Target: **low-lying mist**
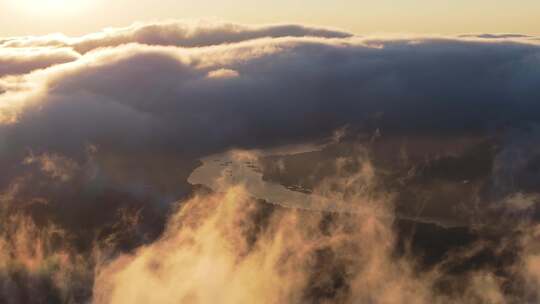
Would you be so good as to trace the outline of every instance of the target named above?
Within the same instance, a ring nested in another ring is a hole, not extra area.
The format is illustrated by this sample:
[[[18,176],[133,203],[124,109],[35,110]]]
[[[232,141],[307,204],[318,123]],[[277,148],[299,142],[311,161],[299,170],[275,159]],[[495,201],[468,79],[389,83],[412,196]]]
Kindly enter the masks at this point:
[[[35,302],[152,303],[432,303],[513,303],[534,302],[539,300],[540,269],[539,226],[526,221],[506,226],[507,232],[497,236],[498,244],[482,237],[447,251],[438,262],[427,265],[422,259],[422,255],[429,255],[430,246],[421,254],[411,248],[414,236],[401,234],[398,230],[400,220],[395,217],[392,194],[381,190],[369,160],[341,160],[335,163],[337,175],[324,180],[316,191],[321,196],[332,201],[346,212],[329,212],[287,208],[250,197],[242,184],[225,185],[217,192],[202,191],[177,204],[169,216],[163,233],[155,240],[133,249],[130,253],[120,254],[115,244],[120,239],[112,237],[95,241],[92,250],[82,254],[70,245],[69,233],[53,226],[39,228],[26,216],[12,216],[3,222],[0,244],[2,297],[9,303]],[[125,215],[122,230],[137,229],[137,214]],[[485,249],[491,251],[493,262],[474,262]],[[347,162],[362,163],[357,171],[345,170]],[[508,249],[513,253],[511,258],[502,257]]]

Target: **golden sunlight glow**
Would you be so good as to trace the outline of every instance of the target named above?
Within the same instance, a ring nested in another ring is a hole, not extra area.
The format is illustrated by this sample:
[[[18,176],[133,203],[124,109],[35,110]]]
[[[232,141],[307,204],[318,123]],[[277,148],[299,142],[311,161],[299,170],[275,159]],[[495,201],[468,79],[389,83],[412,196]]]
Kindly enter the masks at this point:
[[[10,0],[10,5],[15,9],[23,13],[34,15],[40,15],[44,16],[59,15],[71,14],[83,11],[88,8],[89,4],[93,1],[87,0]]]
[[[540,34],[540,1],[534,0],[497,1],[497,5],[493,5],[493,0],[478,0],[474,1],[462,0],[443,1],[421,0],[395,1],[378,1],[336,0],[331,3],[323,0],[300,0],[296,1],[280,0],[264,1],[230,0],[226,1],[214,0],[183,1],[175,0],[40,0],[0,0],[0,36],[38,35],[60,32],[74,37],[94,32],[107,27],[121,27],[140,21],[150,21],[174,19],[198,19],[212,18],[239,23],[255,24],[268,23],[299,23],[340,28],[360,34],[399,33],[457,34],[468,33],[518,33],[536,35]],[[38,18],[40,22],[27,18]]]

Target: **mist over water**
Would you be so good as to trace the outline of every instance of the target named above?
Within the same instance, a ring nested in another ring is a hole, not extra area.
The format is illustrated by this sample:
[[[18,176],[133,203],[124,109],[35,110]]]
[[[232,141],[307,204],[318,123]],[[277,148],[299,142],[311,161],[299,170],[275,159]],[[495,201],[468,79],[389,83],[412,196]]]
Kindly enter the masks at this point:
[[[273,203],[292,208],[300,208],[304,209],[317,208],[309,202],[312,200],[312,195],[290,190],[281,185],[263,180],[263,176],[257,159],[265,154],[261,151],[253,152],[236,150],[210,156],[202,159],[202,165],[193,172],[188,178],[188,182],[194,185],[201,184],[206,186],[215,191],[219,191],[235,185],[242,185],[246,190],[250,194],[257,198]],[[313,151],[313,149],[308,149],[284,151],[281,155],[285,155]],[[322,196],[317,199],[322,200]]]

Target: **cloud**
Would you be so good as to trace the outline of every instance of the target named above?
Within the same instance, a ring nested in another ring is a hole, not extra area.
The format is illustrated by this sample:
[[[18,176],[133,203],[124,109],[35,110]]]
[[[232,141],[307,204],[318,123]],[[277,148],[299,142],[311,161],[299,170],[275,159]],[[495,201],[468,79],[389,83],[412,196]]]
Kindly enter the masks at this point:
[[[276,131],[258,137],[270,140],[283,135],[284,131],[293,129],[303,133],[328,132],[354,120],[356,124],[378,113],[382,113],[378,123],[384,133],[413,132],[437,133],[482,131],[502,125],[535,120],[532,109],[536,106],[534,101],[538,94],[535,84],[538,76],[530,67],[538,64],[538,46],[510,43],[485,43],[448,40],[394,41],[359,41],[355,43],[312,39],[282,38],[195,50],[133,45],[91,53],[72,64],[42,74],[38,86],[47,88],[39,104],[41,115],[64,106],[76,106],[68,100],[75,94],[81,99],[81,91],[95,102],[76,102],[88,107],[115,107],[103,112],[107,115],[131,115],[134,119],[110,119],[114,122],[152,124],[154,118],[157,127],[170,121],[169,127],[181,129],[166,118],[174,113],[177,122],[208,130],[204,134],[221,138],[226,142],[228,137],[244,138],[262,135],[273,121],[282,121],[286,124],[273,124]],[[242,77],[219,83],[203,76],[221,69],[239,72]],[[249,130],[253,135],[226,134]],[[233,125],[224,122],[235,116],[239,117]],[[218,130],[205,122],[225,126]],[[182,142],[186,136],[177,136]]]
[[[238,77],[239,75],[239,73],[237,71],[229,69],[217,69],[219,70],[210,71],[207,76],[210,78],[231,78]]]
[[[358,291],[372,284],[378,286],[388,273],[374,273],[372,269],[384,267],[401,275],[400,267],[389,261],[389,251],[393,241],[390,230],[391,217],[379,217],[373,208],[385,209],[385,205],[362,197],[360,192],[347,203],[362,211],[336,220],[328,219],[327,228],[323,228],[325,215],[278,208],[252,200],[241,185],[225,188],[223,194],[197,196],[183,204],[181,209],[172,217],[162,238],[155,243],[142,248],[133,255],[123,256],[100,269],[94,290],[94,302],[99,303],[136,303],[150,302],[173,303],[179,301],[197,303],[211,303],[218,301],[227,303],[260,302],[264,303],[285,302],[297,303],[317,299],[319,293],[331,300],[334,293],[345,300],[348,296],[348,286],[350,282],[337,283],[332,276],[351,276]],[[348,274],[340,273],[340,267],[350,267],[350,272],[357,268],[360,279],[354,280],[355,272]],[[359,254],[357,261],[360,265],[347,265],[353,258],[354,252]],[[398,284],[403,284],[407,278],[401,277]],[[141,293],[132,293],[134,285]],[[377,297],[374,291],[370,296]]]
[[[261,38],[300,37],[345,38],[353,35],[342,31],[291,24],[259,26],[249,26],[231,23],[198,21],[189,23],[170,22],[155,24],[135,24],[131,27],[118,29],[111,29],[104,32],[84,37],[72,44],[74,49],[82,53],[101,47],[111,47],[129,43],[136,43],[148,45],[156,45],[186,47],[198,47],[234,43]]]
[[[280,302],[340,297],[361,302],[448,302],[435,291],[448,273],[438,268],[434,273],[417,270],[414,258],[395,256],[397,237],[393,227],[394,207],[386,184],[369,184],[383,170],[378,162],[360,168],[358,174],[327,182],[316,190],[354,208],[367,202],[367,212],[352,215],[315,213],[281,209],[254,202],[242,188],[223,188],[225,194],[200,195],[186,202],[171,218],[162,237],[153,242],[165,224],[172,203],[186,197],[194,190],[186,181],[201,157],[231,149],[266,148],[318,140],[345,141],[353,132],[368,150],[376,148],[374,142],[409,142],[408,156],[418,164],[419,180],[424,176],[428,182],[415,184],[411,191],[452,200],[463,181],[461,172],[449,177],[438,174],[437,160],[451,168],[478,142],[494,143],[479,159],[493,159],[481,173],[489,177],[473,181],[475,198],[506,202],[517,216],[536,207],[524,198],[534,197],[539,180],[537,141],[533,140],[539,120],[540,46],[527,38],[497,39],[442,37],[359,37],[340,31],[298,25],[250,26],[221,23],[170,23],[138,24],[75,38],[61,36],[5,38],[0,46],[0,100],[0,188],[6,200],[2,204],[6,212],[23,211],[38,222],[50,220],[74,234],[81,248],[93,248],[95,239],[106,240],[123,210],[140,214],[140,221],[131,229],[125,250],[147,245],[100,266],[95,288],[95,301],[112,302],[135,295],[128,286],[151,287],[160,293],[148,293],[146,299],[153,302],[226,299],[255,302],[254,295],[265,295]],[[463,276],[467,285],[450,288],[464,297],[449,293],[450,300],[502,302],[506,299],[505,278],[488,268]],[[512,273],[536,287],[537,261],[531,240],[523,243],[522,265]],[[481,204],[466,206],[471,218],[483,210]],[[514,221],[503,221],[510,234],[514,233]],[[216,274],[214,281],[206,281],[209,266]],[[358,196],[358,189],[371,190],[370,195]],[[338,169],[346,168],[349,163],[340,158]],[[370,202],[375,196],[380,204],[375,208]]]
[[[201,47],[214,45],[227,44],[263,38],[298,37],[346,38],[353,35],[341,30],[293,24],[255,25],[247,25],[215,21],[170,21],[155,23],[136,23],[126,28],[108,28],[100,32],[90,34],[85,36],[73,38],[59,34],[37,37],[32,36],[26,37],[14,37],[0,40],[0,47],[4,48],[9,47],[13,48],[22,47],[70,47],[80,53],[85,53],[99,48],[112,47],[133,43],[148,45],[175,46],[180,47]]]
[[[82,255],[78,255],[70,246],[67,241],[66,232],[52,225],[47,227],[39,227],[30,219],[22,215],[13,215],[8,217],[2,216],[2,223],[0,227],[0,282],[1,286],[0,295],[6,303],[62,302],[67,301],[73,302],[82,301],[88,297],[86,286],[92,282],[92,267],[88,265],[90,259]]]
[[[31,165],[36,163],[40,165],[41,170],[53,178],[58,179],[64,182],[70,180],[75,173],[79,168],[77,164],[71,160],[61,156],[56,155],[52,155],[42,154],[44,155],[37,156],[31,155],[24,159],[24,164]]]
[[[208,32],[233,31],[240,42],[235,43],[224,34],[214,34],[223,39],[205,47],[182,47],[132,43],[90,51],[73,61],[23,75],[3,78],[0,111],[3,123],[0,128],[2,153],[6,163],[23,161],[29,150],[38,155],[56,155],[85,163],[88,144],[99,148],[94,161],[100,178],[107,185],[139,197],[154,197],[163,202],[173,201],[190,190],[186,180],[200,157],[232,148],[260,148],[330,137],[337,130],[346,125],[353,132],[379,133],[384,138],[439,138],[458,141],[463,138],[496,136],[500,131],[512,127],[517,130],[538,122],[536,101],[540,95],[539,82],[540,47],[531,43],[511,41],[481,41],[468,39],[421,37],[399,38],[363,38],[321,34],[317,37],[294,37],[298,28],[317,33],[306,27],[283,27],[276,38],[260,35],[261,27],[217,27],[203,27],[192,30],[189,39],[207,39]],[[152,30],[179,26],[173,23],[153,25]],[[108,32],[112,37],[133,31],[124,29]]]
[[[327,180],[317,192],[324,193],[340,204],[350,205],[351,213],[324,213],[277,207],[257,201],[249,197],[242,185],[224,187],[223,192],[210,195],[198,195],[184,203],[170,219],[162,237],[155,242],[140,248],[132,254],[120,256],[99,268],[93,294],[95,303],[144,303],[149,302],[172,303],[182,302],[191,303],[242,303],[246,302],[273,303],[277,302],[298,303],[309,302],[340,303],[506,303],[513,300],[513,295],[507,295],[503,288],[514,288],[512,283],[489,268],[481,267],[468,271],[454,273],[443,265],[467,259],[469,248],[464,252],[451,252],[436,268],[421,271],[413,255],[396,253],[397,237],[390,197],[378,192],[375,177],[366,170],[350,175],[340,169],[338,175]],[[515,280],[523,278],[529,283],[525,291],[534,293],[537,289],[537,257],[526,249],[515,253],[525,258],[526,262],[508,266]],[[524,248],[531,246],[536,234],[525,233],[520,237]],[[443,287],[447,279],[453,280],[449,286]],[[475,247],[483,248],[482,242]]]
[[[408,142],[407,151],[417,159],[426,159],[468,151],[467,138],[491,139],[498,144],[492,165],[488,151],[485,179],[475,179],[466,190],[462,185],[466,176],[456,182],[439,175],[412,185],[409,192],[421,194],[436,202],[420,209],[437,217],[460,213],[460,224],[477,221],[480,213],[467,205],[499,201],[516,191],[532,192],[540,182],[539,173],[532,168],[538,152],[527,128],[538,123],[537,100],[540,95],[538,70],[540,47],[532,43],[433,37],[387,38],[291,37],[285,34],[277,38],[265,38],[196,48],[132,43],[90,51],[73,61],[22,75],[2,78],[0,85],[4,91],[0,96],[0,160],[7,168],[1,186],[6,189],[14,179],[29,175],[35,168],[14,167],[8,164],[23,163],[30,150],[35,155],[55,155],[71,161],[83,169],[72,182],[62,186],[84,194],[84,198],[60,195],[57,204],[65,206],[71,201],[94,201],[101,193],[113,189],[141,201],[152,201],[158,210],[189,193],[193,187],[186,181],[201,157],[233,148],[263,148],[332,137],[335,131],[347,126],[351,133],[376,134],[384,142]],[[52,181],[38,191],[31,189],[32,197],[65,191]],[[516,149],[530,153],[518,167],[512,152]],[[89,145],[97,148],[90,163],[87,151]],[[443,152],[455,146],[467,146],[457,152]],[[425,173],[438,169],[427,165]]]
[[[46,68],[58,64],[74,61],[79,57],[78,53],[68,48],[12,48],[0,47],[0,78],[9,75],[17,75],[29,73],[34,70]]]
[[[483,34],[464,34],[459,36],[459,37],[468,38],[473,38],[494,39],[519,39],[523,38],[527,39],[530,38],[534,39],[536,37],[528,35],[511,33],[501,34],[495,34],[485,33]]]

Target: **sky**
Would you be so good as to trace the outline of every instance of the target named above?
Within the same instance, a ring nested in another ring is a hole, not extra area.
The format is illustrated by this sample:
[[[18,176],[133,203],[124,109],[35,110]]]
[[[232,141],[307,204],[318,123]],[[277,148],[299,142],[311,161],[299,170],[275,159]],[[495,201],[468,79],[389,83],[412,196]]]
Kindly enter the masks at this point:
[[[137,21],[147,22],[166,19],[213,19],[250,24],[273,23],[298,23],[340,28],[359,34],[402,33],[437,34],[484,33],[516,33],[536,35],[540,33],[540,0],[517,0],[513,1],[491,0],[384,0],[380,1],[368,0],[284,0],[264,1],[232,0],[228,1],[206,0],[191,1],[183,0],[162,0],[157,2],[153,0],[0,0],[0,36],[40,35],[51,33],[63,33],[67,35],[81,35],[109,27],[127,26]]]

